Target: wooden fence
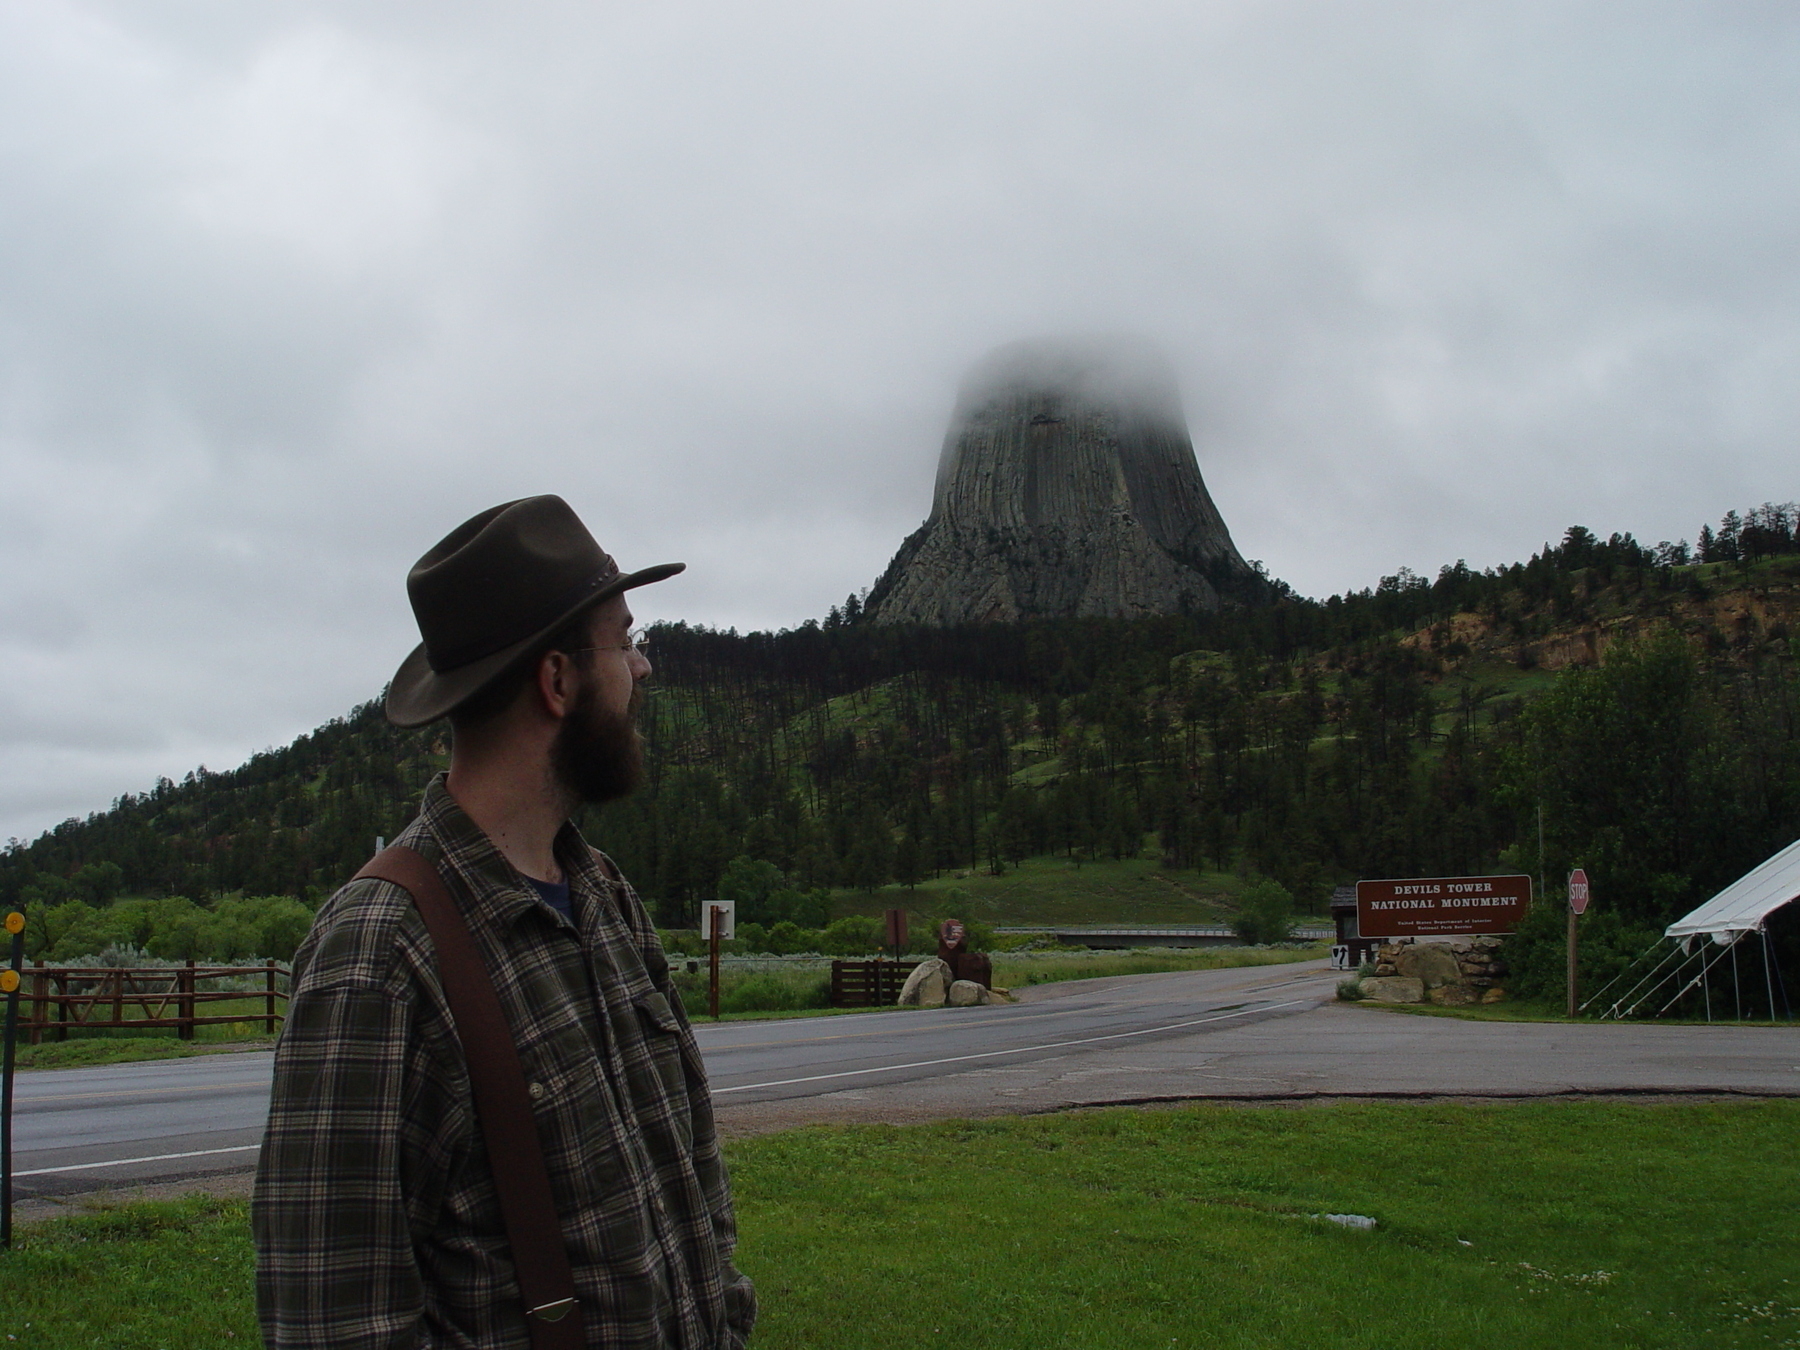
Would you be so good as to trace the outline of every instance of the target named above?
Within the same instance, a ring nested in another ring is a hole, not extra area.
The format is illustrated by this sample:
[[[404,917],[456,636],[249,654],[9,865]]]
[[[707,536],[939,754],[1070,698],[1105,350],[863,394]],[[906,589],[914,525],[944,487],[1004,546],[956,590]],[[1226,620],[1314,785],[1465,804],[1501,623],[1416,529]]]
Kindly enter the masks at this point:
[[[870,960],[834,960],[832,964],[830,1002],[833,1007],[883,1006],[896,1003],[905,980],[919,963],[915,961]]]
[[[192,1040],[198,1025],[262,1022],[265,1032],[273,1036],[284,1014],[276,1009],[289,995],[281,986],[290,971],[272,959],[258,966],[198,966],[191,960],[181,967],[51,967],[40,963],[27,970],[28,987],[20,989],[20,1026],[34,1046],[47,1038],[65,1041],[71,1029],[175,1029],[179,1039]],[[249,989],[201,988],[202,983],[229,978],[240,980],[257,977],[260,987]],[[246,1001],[261,1005],[259,1010],[204,1014],[199,1009],[215,1004]]]

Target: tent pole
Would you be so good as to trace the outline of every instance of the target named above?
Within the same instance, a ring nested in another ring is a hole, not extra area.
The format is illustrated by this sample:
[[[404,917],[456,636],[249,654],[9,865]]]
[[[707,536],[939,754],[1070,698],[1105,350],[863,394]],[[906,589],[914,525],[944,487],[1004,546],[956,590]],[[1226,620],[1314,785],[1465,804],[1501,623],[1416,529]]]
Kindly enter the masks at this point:
[[[1697,949],[1697,956],[1703,963],[1701,971],[1678,989],[1677,994],[1654,1015],[1659,1017],[1665,1014],[1683,997],[1697,988],[1702,989],[1708,996],[1708,1021],[1711,1022],[1708,974],[1712,964],[1724,959],[1726,949],[1707,939]],[[1707,951],[1717,948],[1710,961],[1706,959]]]
[[[1770,1021],[1774,1022],[1776,1018],[1773,984],[1770,968],[1770,960],[1768,936],[1766,926],[1758,930],[1762,939],[1763,957],[1765,969],[1765,981]]]
[[[1741,1022],[1743,1018],[1741,988],[1739,977],[1737,946],[1741,938],[1741,934],[1735,934],[1731,946],[1732,966],[1734,993],[1734,1006],[1736,1014],[1736,1020]]]
[[[1678,971],[1682,955],[1679,944],[1675,944],[1662,958],[1601,1013],[1602,1017],[1624,1018],[1634,1012],[1637,1005],[1647,998],[1668,976],[1659,976],[1659,972],[1672,960],[1676,960]],[[1593,1005],[1605,991],[1620,980],[1640,963],[1646,960],[1661,942],[1670,940],[1665,937],[1660,939],[1635,962],[1600,991],[1589,998],[1584,1006]],[[1645,992],[1630,1009],[1625,1007],[1641,991]]]
[[[1665,939],[1659,937],[1658,941],[1598,989],[1583,1000],[1581,1007],[1584,1011],[1591,1006],[1595,1005],[1606,992],[1627,976],[1653,952]],[[1608,1013],[1602,1012],[1601,1016],[1605,1017]]]

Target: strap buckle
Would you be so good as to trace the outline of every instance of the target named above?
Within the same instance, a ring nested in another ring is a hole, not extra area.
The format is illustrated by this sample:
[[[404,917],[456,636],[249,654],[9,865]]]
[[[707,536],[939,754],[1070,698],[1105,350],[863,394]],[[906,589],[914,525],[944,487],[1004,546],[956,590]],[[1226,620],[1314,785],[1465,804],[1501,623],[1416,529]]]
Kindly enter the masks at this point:
[[[548,1323],[559,1323],[577,1304],[575,1297],[567,1297],[528,1309],[526,1315]]]

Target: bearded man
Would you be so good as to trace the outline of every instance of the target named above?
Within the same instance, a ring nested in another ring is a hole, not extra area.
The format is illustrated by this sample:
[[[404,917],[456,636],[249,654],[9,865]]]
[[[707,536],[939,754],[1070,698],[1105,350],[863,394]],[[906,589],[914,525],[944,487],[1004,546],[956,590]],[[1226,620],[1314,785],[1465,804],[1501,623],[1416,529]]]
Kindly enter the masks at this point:
[[[624,574],[559,497],[539,496],[494,507],[454,530],[411,569],[407,588],[424,642],[400,666],[385,699],[388,719],[408,728],[450,719],[451,765],[427,786],[418,816],[389,848],[325,903],[295,960],[292,999],[281,1039],[253,1206],[259,1313],[270,1350],[525,1350],[631,1347],[724,1350],[745,1344],[756,1312],[753,1287],[731,1264],[735,1225],[700,1056],[657,937],[634,890],[568,821],[573,808],[626,795],[640,779],[643,751],[632,717],[649,665],[624,593],[683,570],[673,563]]]

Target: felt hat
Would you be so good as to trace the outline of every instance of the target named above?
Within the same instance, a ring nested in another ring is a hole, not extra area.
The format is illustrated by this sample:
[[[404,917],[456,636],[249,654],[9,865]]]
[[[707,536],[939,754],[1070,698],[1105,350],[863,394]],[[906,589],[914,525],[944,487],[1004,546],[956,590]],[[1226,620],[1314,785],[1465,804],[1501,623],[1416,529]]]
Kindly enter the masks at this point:
[[[404,728],[425,725],[449,713],[518,663],[538,654],[540,644],[580,612],[626,590],[664,579],[684,570],[685,563],[667,563],[627,573],[598,544],[567,503],[557,496],[545,495],[508,502],[485,511],[461,525],[420,558],[408,575],[407,590],[423,641],[400,666],[389,687],[384,708],[390,721]]]

